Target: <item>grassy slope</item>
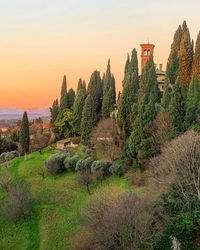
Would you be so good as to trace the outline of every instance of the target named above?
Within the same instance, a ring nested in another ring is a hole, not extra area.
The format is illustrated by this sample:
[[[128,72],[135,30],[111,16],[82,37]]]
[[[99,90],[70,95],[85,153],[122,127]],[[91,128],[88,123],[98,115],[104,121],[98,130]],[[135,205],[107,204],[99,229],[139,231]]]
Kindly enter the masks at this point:
[[[52,155],[52,153],[47,147],[41,156],[37,151],[29,155],[27,161],[24,161],[23,157],[18,158],[11,163],[11,170],[13,175],[24,179],[30,186],[31,193],[35,202],[33,216],[26,221],[21,221],[17,223],[8,222],[0,217],[0,249],[4,250],[15,249],[15,250],[32,249],[50,250],[53,249],[70,249],[68,242],[68,238],[73,236],[79,228],[77,220],[89,196],[85,188],[78,186],[76,181],[77,175],[76,173],[67,173],[54,177],[48,174],[44,180],[37,173],[39,167],[43,166],[45,159]],[[94,183],[91,188],[92,193],[106,185],[110,184],[119,186],[122,189],[128,189],[128,184],[124,178],[110,177],[101,184],[99,183]],[[0,200],[5,197],[5,193],[0,192]]]

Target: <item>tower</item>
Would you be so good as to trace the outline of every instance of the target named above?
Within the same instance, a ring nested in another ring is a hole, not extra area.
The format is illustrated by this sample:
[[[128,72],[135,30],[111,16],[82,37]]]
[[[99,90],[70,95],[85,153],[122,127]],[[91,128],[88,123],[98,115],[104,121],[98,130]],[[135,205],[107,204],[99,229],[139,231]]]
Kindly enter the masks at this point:
[[[141,74],[142,72],[142,71],[151,54],[153,56],[154,49],[155,45],[153,44],[149,44],[149,43],[147,44],[143,44],[139,45],[141,46]]]

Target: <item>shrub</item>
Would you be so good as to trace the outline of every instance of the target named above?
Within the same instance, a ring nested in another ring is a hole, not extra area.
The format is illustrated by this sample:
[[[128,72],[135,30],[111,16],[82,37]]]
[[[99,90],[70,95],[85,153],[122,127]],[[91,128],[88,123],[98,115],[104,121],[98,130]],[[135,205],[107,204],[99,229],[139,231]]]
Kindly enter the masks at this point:
[[[71,157],[67,157],[64,162],[65,168],[68,170],[74,171],[76,167],[77,163],[80,159],[80,157],[76,155],[75,155]]]
[[[13,151],[6,153],[5,158],[6,161],[9,161],[19,156],[18,152],[16,151]]]
[[[6,191],[7,192],[8,192],[10,188],[13,181],[12,177],[11,176],[10,172],[6,171],[7,172],[1,172],[0,175],[0,189],[2,189]]]
[[[5,156],[6,158],[6,153],[2,153],[0,156],[0,164],[6,162]]]
[[[9,190],[7,199],[5,201],[3,209],[4,216],[9,220],[14,221],[20,221],[18,220],[23,219],[25,220],[27,216],[31,214],[33,206],[32,198],[28,190],[27,185],[23,184],[19,185],[18,185]]]
[[[112,164],[109,162],[105,160],[96,160],[98,161],[94,161],[91,167],[91,170],[94,175],[99,179],[103,178],[104,177],[109,174],[109,169]]]
[[[68,155],[69,154],[63,153],[59,154],[56,154],[50,157],[45,161],[45,165],[47,169],[48,172],[54,175],[64,172],[65,168],[64,161]]]
[[[112,165],[109,169],[109,170],[112,175],[116,175],[121,177],[124,173],[124,172],[123,168],[119,165]]]
[[[85,159],[81,159],[77,162],[75,170],[78,171],[82,171],[87,169],[91,169],[91,167],[93,163],[93,159],[90,157],[89,157]]]

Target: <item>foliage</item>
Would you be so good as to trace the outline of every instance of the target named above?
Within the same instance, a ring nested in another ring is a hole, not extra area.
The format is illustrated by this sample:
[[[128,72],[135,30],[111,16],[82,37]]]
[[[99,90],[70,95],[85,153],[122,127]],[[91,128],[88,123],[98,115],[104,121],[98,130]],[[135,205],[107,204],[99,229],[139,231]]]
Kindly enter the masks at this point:
[[[59,113],[59,108],[58,99],[56,99],[56,101],[55,99],[51,108],[50,107],[51,119],[51,124],[55,124],[54,123]]]
[[[110,59],[108,62],[107,69],[104,81],[103,90],[103,95],[102,108],[101,113],[102,111],[102,117],[105,118],[109,117],[114,108],[114,104],[116,103],[116,98],[115,85],[115,81],[114,77],[111,73],[110,64]]]
[[[94,161],[91,167],[91,172],[95,175],[97,179],[101,179],[108,175],[109,173],[109,168],[110,168],[112,164],[110,162],[103,160],[96,160],[98,161]]]
[[[180,78],[177,78],[176,82],[174,86],[171,94],[171,98],[169,106],[169,115],[172,122],[177,131],[181,131],[180,132],[184,130],[184,125],[185,109],[185,102],[184,97],[182,93],[181,83]]]
[[[87,91],[87,95],[90,95],[92,98],[94,103],[93,104],[94,109],[97,115],[98,114],[99,114],[101,110],[102,105],[103,87],[99,71],[94,71],[91,76],[88,86]]]
[[[84,145],[88,145],[89,143],[90,136],[92,131],[96,124],[97,118],[95,108],[95,102],[92,96],[89,94],[86,99],[85,104],[83,110],[81,122],[81,132],[82,142]]]
[[[116,175],[120,177],[123,176],[124,172],[123,168],[119,165],[115,165],[113,164],[109,169],[109,170],[112,175]]]
[[[73,107],[75,97],[75,93],[73,89],[71,88],[70,88],[67,94],[68,102],[68,106],[66,106],[70,109],[74,108]]]
[[[64,75],[61,89],[60,104],[60,112],[62,113],[64,109],[68,108],[68,100],[67,89],[67,85],[66,76]]]
[[[24,112],[21,125],[20,131],[20,135],[19,140],[23,153],[28,153],[29,149],[30,140],[29,133],[29,124],[28,117],[26,112]]]
[[[192,67],[193,57],[193,42],[191,41],[189,29],[187,27],[186,30],[183,35],[180,46],[180,50],[178,54],[180,63],[180,69],[179,73],[180,79],[183,85],[183,91],[185,94],[188,90],[189,84],[191,80]]]
[[[73,109],[73,127],[75,132],[80,135],[81,133],[81,122],[83,109],[86,97],[86,93],[84,89],[80,89],[77,93],[76,97],[75,98]]]
[[[138,96],[139,81],[138,72],[138,64],[137,53],[135,49],[133,49],[131,59],[129,62],[129,56],[128,56],[125,67],[125,73],[123,83],[123,90],[121,96],[120,94],[120,99],[118,105],[118,120],[121,127],[124,131],[125,131],[126,135],[130,135],[131,128],[130,119],[132,104],[136,102],[137,102]]]
[[[70,137],[73,136],[73,129],[72,124],[73,118],[72,111],[68,109],[65,109],[61,112],[60,112],[55,122],[54,123],[53,127],[53,131],[57,140]]]
[[[89,169],[91,169],[91,167],[93,163],[93,159],[90,157],[85,158],[87,159],[81,159],[77,162],[75,170],[78,171],[83,171]]]
[[[65,171],[65,167],[64,162],[66,158],[67,156],[68,158],[68,154],[64,153],[60,153],[56,154],[50,157],[45,161],[45,165],[47,169],[47,171],[53,175],[55,175],[61,173]]]
[[[192,71],[193,75],[196,74],[197,74],[199,82],[200,82],[200,33],[199,31],[196,41],[195,50],[193,60]]]
[[[76,167],[77,164],[80,159],[80,157],[76,155],[75,155],[71,157],[66,157],[65,161],[64,162],[65,167],[66,169],[71,171],[75,171]]]

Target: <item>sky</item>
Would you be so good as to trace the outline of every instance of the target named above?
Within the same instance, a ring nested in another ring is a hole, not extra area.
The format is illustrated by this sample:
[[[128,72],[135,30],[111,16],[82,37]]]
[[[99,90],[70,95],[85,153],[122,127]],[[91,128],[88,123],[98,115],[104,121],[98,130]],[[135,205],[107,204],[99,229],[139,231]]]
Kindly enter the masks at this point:
[[[103,73],[106,69],[108,57],[111,61],[111,68],[116,80],[117,91],[121,89],[125,62],[127,55],[133,48],[137,49],[140,64],[140,44],[148,42],[156,44],[154,59],[157,64],[162,63],[165,67],[174,33],[180,23],[186,20],[191,33],[191,37],[195,40],[200,28],[200,17],[199,13],[200,5],[200,0],[83,0],[0,0],[0,109],[33,109],[51,106],[53,100],[59,97],[63,75],[66,74],[68,88],[76,88],[79,78],[82,77],[88,83],[91,74],[96,69]]]

